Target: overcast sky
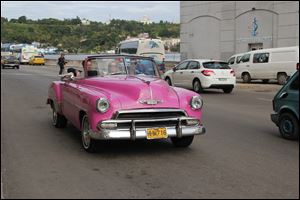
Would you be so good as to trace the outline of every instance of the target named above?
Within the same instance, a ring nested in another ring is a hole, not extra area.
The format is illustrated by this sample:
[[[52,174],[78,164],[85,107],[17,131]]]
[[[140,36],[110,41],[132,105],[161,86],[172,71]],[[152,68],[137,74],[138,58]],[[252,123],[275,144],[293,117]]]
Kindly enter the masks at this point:
[[[13,18],[17,18],[23,15],[30,19],[56,18],[59,19],[80,17],[95,21],[107,22],[110,18],[113,19],[138,20],[146,16],[151,20],[158,23],[160,20],[179,23],[180,9],[180,5],[179,1],[1,1],[1,17],[5,17],[9,19]]]

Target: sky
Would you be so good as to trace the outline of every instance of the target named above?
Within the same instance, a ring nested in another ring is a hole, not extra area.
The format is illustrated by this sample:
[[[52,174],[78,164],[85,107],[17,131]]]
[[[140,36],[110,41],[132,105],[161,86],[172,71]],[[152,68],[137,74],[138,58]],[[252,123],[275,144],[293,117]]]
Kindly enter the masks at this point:
[[[15,18],[16,19],[23,15],[30,19],[36,20],[46,18],[67,19],[79,17],[89,19],[87,20],[106,22],[110,19],[139,20],[145,16],[154,22],[158,22],[161,20],[171,22],[179,23],[180,19],[180,1],[1,1],[1,17],[5,17],[9,19]]]

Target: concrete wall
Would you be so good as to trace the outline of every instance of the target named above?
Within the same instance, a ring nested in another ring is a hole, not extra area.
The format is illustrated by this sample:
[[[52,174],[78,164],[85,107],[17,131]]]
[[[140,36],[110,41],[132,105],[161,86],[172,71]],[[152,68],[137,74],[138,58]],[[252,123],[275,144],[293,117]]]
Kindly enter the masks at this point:
[[[236,53],[240,53],[248,51],[251,45],[256,44],[261,44],[263,48],[267,48],[291,46],[299,45],[299,1],[228,1],[224,2],[220,1],[180,1],[180,10],[181,30],[180,34],[181,44],[181,59],[194,58],[210,58],[226,60],[232,55]],[[254,19],[256,19],[257,30],[253,35]]]

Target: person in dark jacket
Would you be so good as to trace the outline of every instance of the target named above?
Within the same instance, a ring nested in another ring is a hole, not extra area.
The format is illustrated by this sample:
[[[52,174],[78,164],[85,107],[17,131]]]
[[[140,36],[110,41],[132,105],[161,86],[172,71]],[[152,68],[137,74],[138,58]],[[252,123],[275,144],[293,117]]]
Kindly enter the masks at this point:
[[[60,68],[59,75],[61,75],[63,73],[65,64],[67,63],[65,60],[64,53],[61,53],[61,55],[58,59],[58,64]]]

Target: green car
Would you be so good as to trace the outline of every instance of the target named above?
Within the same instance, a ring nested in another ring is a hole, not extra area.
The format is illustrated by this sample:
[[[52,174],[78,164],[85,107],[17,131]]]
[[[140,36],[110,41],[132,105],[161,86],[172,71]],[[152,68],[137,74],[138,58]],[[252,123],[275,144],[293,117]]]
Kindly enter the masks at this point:
[[[273,100],[273,107],[274,113],[271,114],[271,119],[279,128],[279,130],[283,138],[294,140],[297,140],[299,137],[299,69],[286,83],[278,92],[275,96]]]

